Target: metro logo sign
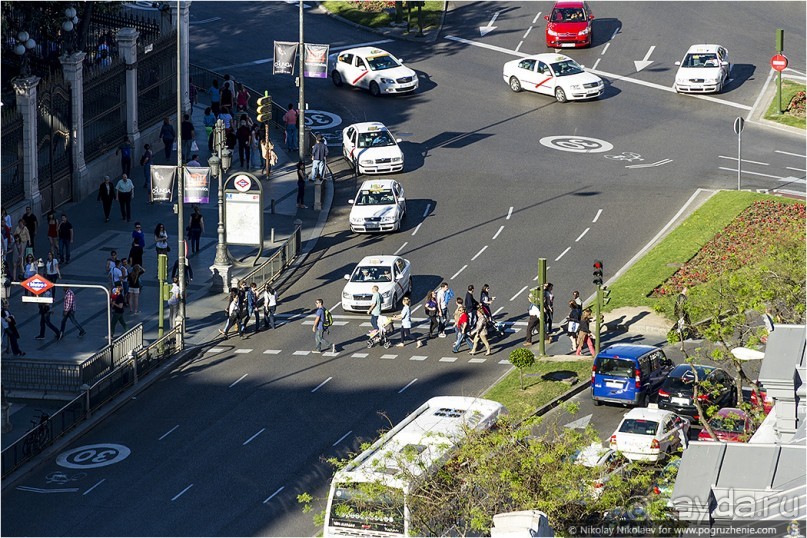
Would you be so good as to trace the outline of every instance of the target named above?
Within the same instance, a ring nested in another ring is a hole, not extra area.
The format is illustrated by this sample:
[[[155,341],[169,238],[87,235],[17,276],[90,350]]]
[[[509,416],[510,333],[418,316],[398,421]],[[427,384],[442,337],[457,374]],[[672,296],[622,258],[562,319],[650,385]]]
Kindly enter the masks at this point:
[[[35,295],[38,296],[50,289],[54,287],[54,284],[44,277],[39,275],[35,275],[20,283],[22,287],[29,291]]]

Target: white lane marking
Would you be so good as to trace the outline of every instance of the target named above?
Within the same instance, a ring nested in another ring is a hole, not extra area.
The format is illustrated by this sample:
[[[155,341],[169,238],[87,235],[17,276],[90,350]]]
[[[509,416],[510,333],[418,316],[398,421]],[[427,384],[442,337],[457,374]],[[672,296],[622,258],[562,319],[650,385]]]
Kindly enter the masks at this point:
[[[795,153],[784,151],[779,150],[775,150],[775,153],[778,153],[793,156],[804,158],[807,157],[807,155],[803,155]]]
[[[423,218],[427,217],[431,208],[431,204],[429,202],[426,207],[423,214]]]
[[[281,353],[282,350],[271,349],[267,349],[262,353],[267,354],[276,355]]]
[[[352,357],[357,358],[365,358],[369,355],[366,353],[354,353],[350,356]]]
[[[457,357],[441,357],[439,360],[439,362],[447,362],[452,363],[456,361],[457,359]]]
[[[458,270],[451,278],[450,276],[450,280],[452,280],[456,277],[466,268],[467,268],[467,263],[466,265],[462,265],[464,266]]]
[[[247,354],[252,352],[254,350],[252,349],[237,349],[232,352],[235,354]]]
[[[221,20],[221,17],[213,17],[205,19],[196,21],[190,21],[189,24],[194,25],[204,24]]]
[[[485,363],[486,361],[486,359],[482,358],[472,358],[467,362],[472,363]]]
[[[398,355],[396,354],[385,354],[380,356],[380,359],[391,360],[392,360],[396,359]]]
[[[86,495],[88,494],[106,480],[107,479],[101,479],[101,480],[87,490],[81,495]]]
[[[586,234],[590,229],[591,228],[586,228],[575,241],[575,242],[579,242]]]
[[[48,494],[59,493],[69,493],[78,492],[80,488],[66,488],[48,489],[38,488],[27,486],[17,486],[16,489],[22,491],[26,491],[36,493]]]
[[[511,206],[508,211],[508,213],[506,217],[506,220],[509,220],[511,218],[513,210],[513,207]]]
[[[337,445],[352,433],[352,429],[351,431],[349,431],[341,437],[334,443],[333,443],[332,447],[334,447]]]
[[[506,365],[510,365],[512,364],[508,361],[510,360],[503,359],[498,362],[498,364]]]
[[[222,352],[226,350],[227,349],[219,347],[215,347],[207,350],[208,353],[218,353]]]
[[[619,26],[618,28],[616,28],[613,34],[610,39],[611,40],[613,40],[619,32],[620,30]]]
[[[412,308],[411,307],[410,314],[411,314],[415,313],[422,305],[423,304],[419,304]]]
[[[330,309],[330,311],[332,311],[336,309],[341,306],[341,301],[333,305]]]
[[[281,492],[284,488],[284,486],[283,486],[278,489],[271,495],[266,499],[264,500],[262,504],[265,504],[275,496]]]
[[[742,162],[755,164],[760,165],[769,166],[769,163],[754,161],[749,160],[745,159],[742,159]],[[719,155],[718,157],[720,158],[732,160],[738,160],[738,158],[736,157],[727,156]]]
[[[771,178],[782,181],[792,181],[796,183],[804,183],[805,180],[799,180],[798,178],[790,177],[784,177],[767,174],[759,173],[745,170],[741,170],[743,174],[749,174],[764,177]],[[723,167],[719,167],[719,169],[736,173],[738,169],[734,169]]]
[[[527,288],[526,284],[525,286],[520,289],[510,300],[511,302],[521,295]]]
[[[532,24],[536,24],[540,17],[542,12],[539,11],[536,15],[532,22]]]
[[[273,61],[274,57],[272,57],[250,61],[250,62],[220,66],[215,69],[214,72],[220,72],[220,70],[225,70],[235,68],[244,67],[269,63]],[[336,47],[330,47],[330,51],[334,52],[347,49],[366,46],[370,46],[392,42],[394,40],[387,39],[364,43],[348,45]]]
[[[171,499],[171,501],[175,501],[177,499],[186,492],[194,485],[192,484],[191,484],[188,486],[175,496]]]
[[[522,39],[526,39],[528,35],[529,35],[533,27],[531,25],[526,31],[523,36]]]
[[[413,356],[408,360],[417,361],[424,361],[429,357],[425,356]]]
[[[446,39],[462,43],[464,44],[476,46],[516,56],[523,57],[529,56],[527,53],[516,52],[505,48],[492,45],[485,43],[481,43],[454,36],[446,36]]]
[[[559,261],[564,255],[570,251],[571,247],[567,247],[554,261]]]
[[[647,168],[660,166],[674,161],[671,159],[663,159],[652,163],[629,165],[625,166],[625,168],[630,169]]]
[[[796,171],[807,172],[807,170],[793,167],[786,167],[786,169],[792,170]]]
[[[495,240],[497,238],[504,228],[504,225],[501,225],[497,231],[492,238],[492,240]]]
[[[517,51],[519,51],[524,42],[522,39],[518,44],[515,49]]]
[[[369,327],[371,326],[370,322],[365,322],[360,324],[361,327]]]
[[[398,395],[399,394],[403,392],[409,387],[413,384],[419,379],[415,378],[411,381],[405,386],[398,391]]]
[[[604,55],[608,49],[610,45],[610,42],[607,42],[604,47],[601,53],[601,55]]]
[[[656,47],[651,45],[648,51],[642,60],[638,61],[634,61],[636,72],[640,71],[647,67],[655,61],[649,60],[649,58]]]
[[[595,62],[592,68],[596,70],[599,63],[601,59],[599,57]]]
[[[325,351],[321,354],[324,356],[331,357],[335,357],[339,355],[339,352]]]
[[[422,224],[423,223],[419,223],[416,227],[411,235],[414,236],[419,230]]]
[[[180,426],[178,425],[175,426],[158,438],[158,440],[162,440],[174,431]]]
[[[265,431],[265,428],[263,428],[260,430],[248,439],[241,445],[244,446],[251,442],[253,440],[259,435]]]
[[[393,254],[393,255],[397,255],[405,248],[408,243],[409,242],[404,242]]]
[[[592,223],[596,223],[598,220],[603,211],[603,209],[599,209],[596,214],[593,220],[592,219]]]
[[[248,376],[248,374],[244,374],[237,380],[232,383],[229,387],[230,388],[231,388],[237,384],[242,380]]]
[[[311,352],[312,351],[303,350],[305,351],[300,350],[302,351],[295,351],[294,350],[293,355],[300,356],[306,356],[310,354]]]
[[[472,257],[472,261],[476,260],[488,247],[489,246],[485,245],[478,251],[476,255]]]
[[[769,84],[771,83],[775,70],[771,69],[770,68],[768,76],[761,90],[758,94],[757,98],[751,108],[747,117],[749,118],[754,117],[755,112],[767,90]]]
[[[318,386],[311,390],[311,393],[315,392],[331,380],[332,380],[332,377],[328,377],[328,378],[318,385]]]
[[[499,307],[493,314],[493,318],[494,317],[500,313],[503,309],[503,307]]]

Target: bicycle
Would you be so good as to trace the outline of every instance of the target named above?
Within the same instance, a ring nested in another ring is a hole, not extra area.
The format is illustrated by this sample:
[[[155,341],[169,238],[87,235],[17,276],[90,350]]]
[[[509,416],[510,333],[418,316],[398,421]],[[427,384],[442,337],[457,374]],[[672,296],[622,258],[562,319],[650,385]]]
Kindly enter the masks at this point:
[[[40,453],[44,448],[50,444],[52,437],[52,426],[49,420],[49,415],[41,410],[37,410],[39,416],[31,420],[31,427],[25,437],[22,448],[23,455],[27,457]]]
[[[617,155],[605,155],[605,158],[616,160],[631,162],[635,161],[644,161],[640,154],[632,152],[624,152]]]

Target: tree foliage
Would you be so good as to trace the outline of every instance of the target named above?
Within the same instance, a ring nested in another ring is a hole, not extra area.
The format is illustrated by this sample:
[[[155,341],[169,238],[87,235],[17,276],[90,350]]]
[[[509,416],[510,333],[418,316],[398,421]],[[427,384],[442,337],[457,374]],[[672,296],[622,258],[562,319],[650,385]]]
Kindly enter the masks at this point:
[[[523,370],[535,364],[535,355],[531,350],[523,348],[518,348],[511,351],[509,356],[509,360],[515,367],[519,369],[519,374],[520,388],[524,391],[523,376]]]

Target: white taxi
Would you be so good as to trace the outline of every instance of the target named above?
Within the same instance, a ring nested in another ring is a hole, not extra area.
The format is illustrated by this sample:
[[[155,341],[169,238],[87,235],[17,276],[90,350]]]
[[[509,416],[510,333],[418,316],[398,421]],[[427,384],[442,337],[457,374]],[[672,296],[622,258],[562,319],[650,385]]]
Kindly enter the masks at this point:
[[[727,49],[719,45],[713,44],[692,45],[681,61],[674,64],[680,67],[676,74],[674,88],[678,93],[717,93],[721,92],[728,79],[731,69]]]
[[[395,138],[381,122],[364,122],[350,125],[343,130],[342,139],[343,157],[356,168],[359,174],[387,173],[402,171],[404,163],[404,156],[398,144],[401,140]]]
[[[334,85],[340,86],[344,83],[353,86],[366,89],[373,95],[414,92],[418,87],[418,80],[416,72],[402,64],[404,63],[385,50],[372,47],[360,47],[343,51],[329,56],[328,67]]]
[[[388,311],[396,309],[398,303],[406,294],[411,293],[412,287],[411,265],[409,261],[397,256],[368,256],[360,261],[351,274],[345,276],[347,283],[342,292],[342,309],[346,311],[357,311],[366,313],[372,303],[372,286],[378,286],[382,301],[381,310]]]
[[[522,89],[554,96],[558,102],[564,103],[569,100],[581,100],[597,98],[604,92],[604,82],[597,76],[588,72],[570,57],[561,54],[543,53],[510,61],[504,64],[503,71],[503,78],[513,92],[520,92]]]
[[[661,460],[680,449],[685,449],[688,445],[688,437],[690,426],[689,420],[670,411],[650,407],[648,408],[635,408],[625,414],[621,422],[610,439],[610,447],[618,451],[629,460],[636,460],[656,462]]]
[[[406,202],[403,188],[397,181],[390,179],[364,181],[354,199],[348,200],[352,207],[349,217],[351,232],[375,232],[396,231],[400,229],[401,222],[406,213]]]

